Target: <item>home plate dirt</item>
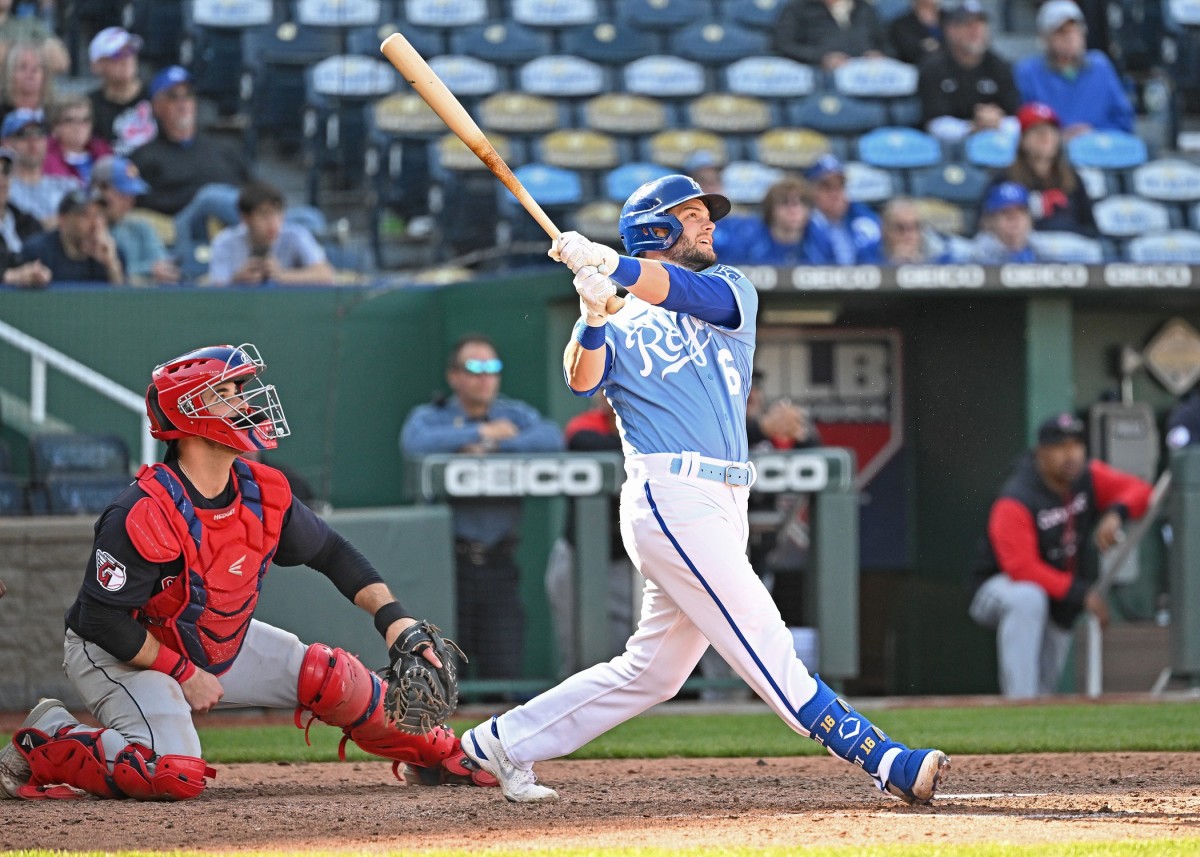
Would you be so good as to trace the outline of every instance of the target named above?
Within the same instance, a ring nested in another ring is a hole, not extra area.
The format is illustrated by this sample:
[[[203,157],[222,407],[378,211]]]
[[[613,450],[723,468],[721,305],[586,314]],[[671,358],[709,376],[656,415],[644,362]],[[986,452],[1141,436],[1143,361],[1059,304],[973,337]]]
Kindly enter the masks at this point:
[[[537,766],[542,781],[558,789],[563,799],[551,805],[512,805],[496,789],[408,787],[393,779],[387,763],[251,764],[218,766],[218,776],[197,801],[150,807],[127,801],[0,801],[0,850],[31,848],[101,851],[124,849],[176,850],[388,849],[583,846],[594,848],[639,846],[774,845],[970,842],[1040,843],[1169,838],[1200,838],[1200,752],[955,756],[948,781],[932,807],[909,807],[876,791],[863,773],[829,757],[548,762]]]

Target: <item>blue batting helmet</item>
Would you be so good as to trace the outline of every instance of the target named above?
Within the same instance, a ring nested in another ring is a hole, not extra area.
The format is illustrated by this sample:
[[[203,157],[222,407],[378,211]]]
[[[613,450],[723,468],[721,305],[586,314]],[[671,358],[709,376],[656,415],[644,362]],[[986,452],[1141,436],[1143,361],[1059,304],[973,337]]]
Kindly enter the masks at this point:
[[[714,222],[728,214],[732,205],[725,196],[713,193],[705,193],[696,181],[686,175],[674,174],[642,184],[626,201],[620,214],[619,227],[625,248],[632,257],[649,250],[663,251],[671,247],[683,232],[683,224],[668,210],[688,200],[699,199],[705,203]],[[661,237],[654,232],[656,228],[668,229],[668,234]]]

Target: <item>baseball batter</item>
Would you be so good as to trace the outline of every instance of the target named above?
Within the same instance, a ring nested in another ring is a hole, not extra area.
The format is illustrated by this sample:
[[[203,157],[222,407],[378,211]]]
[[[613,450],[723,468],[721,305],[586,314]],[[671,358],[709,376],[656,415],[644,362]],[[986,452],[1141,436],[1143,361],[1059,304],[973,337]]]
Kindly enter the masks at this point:
[[[185,799],[200,795],[215,772],[205,761],[192,716],[224,705],[294,709],[336,726],[365,751],[393,760],[393,772],[406,763],[406,780],[428,785],[451,781],[494,786],[494,780],[465,759],[451,730],[438,727],[424,736],[404,733],[386,720],[383,702],[386,686],[353,655],[320,643],[305,645],[293,634],[253,619],[263,577],[272,561],[283,566],[306,564],[328,576],[342,594],[369,614],[389,646],[415,623],[364,556],[294,497],[279,470],[241,458],[242,453],[274,448],[290,432],[276,391],[257,377],[265,367],[254,345],[203,347],[156,367],[145,398],[153,436],[169,442],[165,462],[141,468],[136,480],[100,516],[82,588],[66,616],[65,671],[101,727],[82,726],[57,699],[42,700],[0,754],[0,797],[31,799],[73,797],[85,793],[104,798]],[[422,654],[435,667],[441,662],[427,647]]]
[[[621,523],[624,546],[647,582],[640,621],[623,654],[579,673],[525,704],[470,729],[462,738],[466,754],[499,779],[505,798],[520,802],[554,800],[558,793],[537,783],[532,764],[569,753],[611,728],[676,694],[710,644],[792,729],[823,744],[832,754],[862,767],[880,788],[910,803],[929,803],[949,767],[949,758],[937,749],[912,750],[888,737],[842,700],[796,657],[791,634],[747,559],[747,496],[756,474],[748,459],[744,404],[752,376],[757,296],[752,284],[735,268],[718,264],[712,245],[714,223],[731,210],[726,197],[705,192],[689,177],[675,174],[641,186],[625,203],[619,222],[627,257],[572,232],[561,235],[549,253],[573,270],[583,312],[564,354],[565,379],[575,394],[589,396],[602,387],[617,413],[628,475],[621,494]],[[617,284],[629,290],[626,305],[610,316],[605,307]]]

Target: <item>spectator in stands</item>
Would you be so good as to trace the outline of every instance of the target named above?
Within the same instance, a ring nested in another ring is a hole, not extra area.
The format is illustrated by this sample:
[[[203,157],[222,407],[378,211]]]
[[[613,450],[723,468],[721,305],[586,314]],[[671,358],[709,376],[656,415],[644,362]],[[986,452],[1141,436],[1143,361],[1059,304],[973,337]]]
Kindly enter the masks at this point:
[[[805,234],[802,250],[810,263],[824,265],[878,264],[882,262],[882,235],[878,216],[865,204],[850,201],[846,192],[846,179],[843,166],[834,155],[823,155],[804,174],[812,189],[813,208]]]
[[[789,178],[777,182],[768,189],[762,204],[762,213],[754,231],[740,238],[741,247],[733,251],[732,264],[745,264],[791,266],[809,263],[804,240],[812,211],[812,197],[807,183],[801,179]]]
[[[1018,112],[1021,134],[1015,161],[1002,172],[996,183],[1010,181],[1020,184],[1030,191],[1030,209],[1035,230],[1072,231],[1092,236],[1097,232],[1091,201],[1081,178],[1066,156],[1059,118],[1053,109],[1043,104],[1034,102],[1024,105]]]
[[[1110,617],[1106,600],[1081,573],[1080,560],[1088,537],[1104,552],[1120,541],[1123,522],[1146,514],[1152,487],[1141,479],[1086,456],[1084,423],[1070,413],[1048,418],[1038,427],[1036,447],[1021,460],[992,505],[979,557],[971,573],[973,594],[968,613],[975,622],[996,632],[1000,690],[1007,698],[1026,698],[1055,692],[1069,653],[1074,622],[1084,610],[1092,612],[1104,626]]]
[[[208,220],[213,217],[228,225],[239,222],[237,207],[238,188],[251,180],[250,171],[238,147],[222,139],[198,132],[196,117],[197,104],[190,72],[179,66],[169,66],[157,74],[150,83],[149,92],[159,132],[156,138],[135,150],[130,157],[151,189],[139,202],[140,206],[175,217],[175,253],[187,273],[194,268],[194,246],[207,242]]]
[[[58,204],[68,191],[82,187],[74,177],[45,175],[44,170],[47,148],[47,136],[42,110],[19,109],[8,114],[0,125],[0,145],[11,149],[16,155],[10,182],[9,200],[18,208],[36,217],[46,230],[57,226]]]
[[[990,49],[988,14],[978,0],[961,0],[940,10],[946,49],[925,60],[920,70],[919,93],[922,106],[922,125],[932,134],[942,140],[955,142],[978,130],[1005,128],[1015,135],[1017,131],[1014,115],[1021,102],[1009,63]]]
[[[1038,262],[1037,255],[1029,240],[1032,229],[1032,218],[1029,207],[1029,193],[1024,186],[1012,181],[1004,181],[990,188],[987,192],[983,202],[980,231],[973,240],[970,252],[970,261],[982,264],[1000,264]]]
[[[237,204],[241,222],[220,232],[214,239],[211,250],[212,259],[209,270],[209,282],[213,285],[258,285],[272,283],[294,285],[334,283],[335,273],[318,241],[307,228],[284,220],[284,197],[277,189],[263,182],[251,182],[242,188]]]
[[[0,267],[3,272],[2,282],[8,285],[26,287],[42,287],[50,282],[50,270],[38,261],[21,264],[20,255],[25,242],[41,232],[41,225],[35,218],[12,205],[8,200],[10,181],[9,177],[16,154],[8,149],[0,148],[0,209],[3,213],[0,219]]]
[[[51,75],[67,73],[70,68],[70,57],[62,41],[56,36],[45,22],[36,16],[21,16],[12,14],[15,0],[0,0],[0,66],[4,65],[8,54],[16,43],[29,43],[36,47],[43,56],[47,70]]]
[[[97,194],[109,229],[125,261],[127,281],[134,285],[177,283],[181,280],[179,268],[169,254],[155,227],[144,218],[130,215],[137,197],[148,192],[148,186],[140,177],[135,166],[125,157],[109,155],[99,159],[92,172],[92,189]]]
[[[116,154],[127,156],[135,149],[153,139],[158,132],[149,96],[138,71],[138,55],[143,43],[142,38],[119,27],[109,27],[98,32],[89,44],[88,54],[92,71],[100,80],[100,87],[90,93],[94,116],[94,133],[111,144]]]
[[[1134,111],[1119,77],[1109,58],[1099,50],[1086,50],[1086,27],[1082,10],[1071,0],[1051,0],[1040,8],[1037,15],[1037,29],[1045,54],[1023,58],[1016,64],[1015,77],[1022,99],[1026,102],[1042,102],[1057,112],[1063,124],[1063,134],[1067,140],[1093,129],[1134,132]]]
[[[88,191],[76,188],[63,196],[58,209],[59,228],[36,236],[26,243],[21,256],[21,262],[42,261],[50,271],[54,283],[104,283],[119,285],[125,283],[124,262],[105,221],[98,198]]]
[[[911,264],[933,264],[950,261],[944,248],[932,239],[931,230],[924,224],[917,205],[913,200],[905,197],[896,197],[889,201],[884,208],[881,216],[884,264],[892,265]]]
[[[44,55],[38,45],[25,41],[14,43],[9,50],[3,65],[4,74],[0,87],[0,116],[5,116],[12,111],[20,109],[35,110],[44,110],[53,97],[52,74],[48,69]]]
[[[888,35],[896,58],[906,63],[919,66],[924,60],[941,50],[943,43],[943,34],[940,14],[941,0],[911,0],[911,8],[891,22],[888,27]]]
[[[853,57],[886,55],[890,48],[885,30],[872,3],[861,0],[792,0],[781,9],[772,33],[772,48],[778,54],[831,72]]]
[[[86,97],[79,96],[60,101],[50,107],[49,113],[50,135],[48,141],[44,172],[48,175],[63,175],[72,177],[85,185],[89,182],[93,166],[98,159],[112,152],[107,142],[93,134],[92,102]]]

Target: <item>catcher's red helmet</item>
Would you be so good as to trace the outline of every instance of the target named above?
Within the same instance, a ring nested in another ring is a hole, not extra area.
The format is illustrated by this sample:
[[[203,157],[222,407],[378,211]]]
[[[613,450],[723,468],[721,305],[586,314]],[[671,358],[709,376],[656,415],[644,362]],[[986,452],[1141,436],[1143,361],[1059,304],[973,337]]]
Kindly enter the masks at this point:
[[[156,367],[146,394],[146,402],[152,436],[164,441],[190,436],[201,436],[241,451],[250,451],[276,448],[278,439],[290,433],[275,387],[263,384],[257,375],[266,368],[256,347],[249,343],[238,346],[224,345],[206,347],[189,352]],[[236,383],[239,392],[233,400],[219,395],[214,388],[230,380]],[[216,405],[224,406],[219,409],[225,413],[213,413]]]

